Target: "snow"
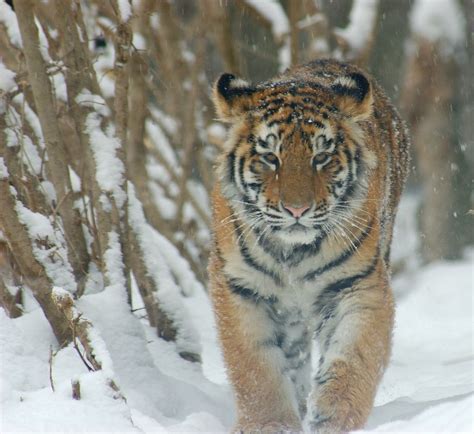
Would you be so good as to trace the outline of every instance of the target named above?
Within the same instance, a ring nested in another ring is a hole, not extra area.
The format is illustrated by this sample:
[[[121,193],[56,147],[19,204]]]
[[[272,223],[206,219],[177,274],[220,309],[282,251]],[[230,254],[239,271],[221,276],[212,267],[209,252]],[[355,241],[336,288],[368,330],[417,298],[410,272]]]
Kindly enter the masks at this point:
[[[176,217],[177,207],[175,202],[167,197],[162,187],[155,183],[149,182],[149,188],[151,193],[153,197],[153,200],[158,210],[159,210],[160,216],[166,220],[172,220]]]
[[[133,184],[129,183],[128,188],[129,196],[128,209],[130,226],[136,237],[143,253],[143,258],[147,269],[156,284],[158,301],[163,309],[170,317],[177,326],[178,330],[176,341],[179,351],[194,353],[200,353],[200,345],[190,316],[182,301],[182,295],[189,296],[195,291],[204,290],[195,280],[189,267],[179,255],[176,248],[146,222],[142,207],[135,195]],[[178,286],[179,282],[182,286]]]
[[[21,106],[24,111],[24,115],[35,135],[38,140],[38,144],[41,149],[45,148],[45,144],[40,122],[38,117],[34,111],[33,111],[28,103],[25,99],[23,94],[20,93],[13,98],[13,102],[19,106]],[[21,125],[19,113],[16,114],[17,121],[16,125]]]
[[[3,157],[0,157],[0,181],[9,177],[9,173]]]
[[[40,52],[46,64],[50,64],[52,61],[51,57],[49,54],[49,43],[42,26],[38,19],[35,16],[35,24],[38,30],[39,44],[39,46]]]
[[[60,100],[65,103],[67,102],[67,89],[64,75],[61,72],[57,72],[51,76],[53,89],[54,91],[55,96]]]
[[[392,264],[403,260],[417,266],[420,264],[416,257],[413,253],[418,251],[420,247],[416,227],[413,223],[413,216],[415,216],[419,205],[417,196],[407,194],[399,206],[397,217],[397,221],[394,230],[391,258]]]
[[[282,43],[278,53],[279,65],[279,70],[283,71],[290,66],[291,60],[289,35],[290,29],[290,25],[286,14],[281,4],[275,0],[245,0],[246,3],[255,10],[269,22],[271,26],[272,33],[277,42]]]
[[[121,21],[125,22],[129,20],[132,14],[132,12],[131,5],[129,0],[118,0],[118,5],[120,13]]]
[[[180,173],[180,166],[174,151],[168,139],[164,133],[162,129],[158,124],[147,119],[145,125],[146,131],[148,136],[159,151],[161,156],[164,158],[169,167],[175,170],[176,175]]]
[[[363,49],[370,37],[376,17],[379,0],[354,0],[349,17],[349,23],[347,27],[343,29],[336,29],[336,33],[347,41],[355,53],[356,53]]]
[[[110,110],[107,105],[103,98],[99,95],[94,95],[88,89],[83,89],[81,93],[76,97],[76,103],[91,108],[99,114],[104,117],[110,116]]]
[[[70,165],[69,167],[68,165],[69,175],[71,182],[72,190],[75,192],[80,192],[82,187],[81,186],[81,179],[73,169]]]
[[[87,115],[85,123],[85,133],[88,135],[96,167],[96,179],[102,191],[112,193],[118,208],[121,209],[126,201],[126,195],[122,187],[124,180],[125,167],[122,161],[118,158],[117,153],[121,146],[120,142],[115,135],[112,128],[108,128],[105,132],[102,125],[103,118],[106,118],[110,112],[104,100],[99,95],[93,95],[85,90],[75,98],[77,103],[93,108],[94,110]],[[104,203],[104,209],[108,209],[106,203]]]
[[[427,405],[425,410],[420,412],[413,417],[406,421],[398,421],[386,423],[377,427],[376,432],[385,432],[398,433],[407,432],[407,428],[411,432],[436,433],[450,433],[459,432],[472,433],[474,428],[472,420],[472,414],[474,406],[474,396],[472,394],[457,399],[441,400],[437,403],[433,401],[432,406]],[[411,405],[416,408],[410,400],[406,400],[405,405],[407,408]]]
[[[20,120],[20,116],[12,106],[10,106],[7,113],[7,124],[12,127],[5,130],[6,143],[8,147],[20,147],[20,156],[23,163],[28,169],[31,174],[37,176],[41,175],[41,170],[43,167],[43,162],[36,147],[28,135],[22,134],[18,127]]]
[[[425,38],[434,43],[440,42],[443,49],[449,51],[463,43],[465,36],[465,20],[459,2],[451,0],[416,0],[413,6],[410,16],[410,26],[411,30],[414,34]]]
[[[1,57],[0,59],[0,90],[6,92],[10,91],[10,90],[16,86],[16,82],[15,82],[14,78],[16,74],[12,71],[7,68],[1,60]]]
[[[187,261],[182,258],[178,250],[172,243],[159,233],[155,232],[155,241],[168,266],[181,290],[187,296],[193,295],[195,291],[204,291],[202,285],[198,282]]]
[[[152,105],[149,105],[148,108],[154,119],[160,122],[160,124],[169,135],[175,135],[178,131],[179,125],[177,121],[172,117],[167,114],[161,110]]]
[[[212,142],[213,143],[217,142],[222,144],[225,140],[227,134],[227,130],[226,129],[221,123],[213,122],[207,127],[206,133],[207,133],[208,140]]]
[[[137,49],[138,50],[145,50],[147,49],[146,40],[140,33],[136,32],[133,33],[133,38],[132,43],[133,47]]]
[[[32,175],[40,175],[43,163],[36,147],[31,140],[27,135],[21,135],[21,133],[13,130],[14,129],[8,129],[4,132],[7,139],[7,146],[12,147],[21,146],[21,152],[20,153],[22,161],[29,170]],[[21,138],[22,142],[19,142]]]
[[[41,181],[40,184],[40,190],[44,195],[45,199],[46,199],[48,204],[54,209],[54,208],[58,202],[56,193],[56,189],[51,181],[45,179],[45,180]]]
[[[45,216],[39,213],[32,211],[24,206],[21,201],[16,200],[15,208],[20,222],[26,227],[31,241],[33,253],[37,261],[43,265],[47,275],[54,285],[63,288],[72,293],[76,292],[76,285],[71,266],[67,259],[67,249],[63,234],[59,227],[61,223],[58,221],[53,223]]]
[[[271,23],[272,32],[277,39],[279,39],[289,33],[289,22],[285,12],[282,6],[275,0],[244,0],[248,5],[254,9],[261,15]]]
[[[105,267],[106,271],[106,277],[110,285],[115,285],[115,286],[124,288],[126,283],[124,274],[123,265],[123,259],[122,255],[119,235],[116,232],[112,231],[108,235],[108,247],[104,254]]]
[[[291,56],[290,43],[289,38],[285,38],[284,44],[282,46],[279,50],[278,54],[279,64],[279,71],[283,71],[290,66],[291,62]]]
[[[18,25],[17,19],[15,14],[9,5],[6,2],[2,1],[0,3],[0,25],[5,26],[9,39],[16,48],[22,48],[22,41]]]

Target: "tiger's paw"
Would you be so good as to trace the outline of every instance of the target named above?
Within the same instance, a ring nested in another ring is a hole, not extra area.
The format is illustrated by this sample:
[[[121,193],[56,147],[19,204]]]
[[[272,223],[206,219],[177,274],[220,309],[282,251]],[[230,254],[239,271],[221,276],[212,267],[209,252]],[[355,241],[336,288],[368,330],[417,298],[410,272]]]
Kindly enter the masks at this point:
[[[322,415],[317,415],[310,419],[307,424],[307,431],[311,433],[320,434],[342,434],[348,431],[343,429],[337,424],[333,423],[333,421],[330,417],[326,417]]]
[[[233,431],[234,434],[298,434],[303,432],[301,426],[285,424],[278,422],[270,422],[263,424],[254,423],[244,424],[239,424]]]

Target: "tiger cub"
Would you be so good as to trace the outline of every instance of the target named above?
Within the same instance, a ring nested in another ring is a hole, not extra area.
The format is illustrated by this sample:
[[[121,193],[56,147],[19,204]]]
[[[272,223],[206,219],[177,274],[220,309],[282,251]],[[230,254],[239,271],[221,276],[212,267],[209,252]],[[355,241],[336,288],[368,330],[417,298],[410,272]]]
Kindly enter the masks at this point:
[[[302,431],[304,420],[306,429],[320,433],[345,432],[363,427],[372,408],[376,389],[389,359],[394,312],[389,260],[394,217],[408,170],[408,141],[405,127],[398,114],[374,80],[355,66],[332,60],[318,60],[290,70],[270,81],[253,85],[230,74],[223,74],[214,85],[213,98],[219,118],[231,126],[217,169],[218,179],[213,194],[214,243],[209,266],[212,299],[225,361],[237,404],[237,432],[265,432]],[[320,358],[317,371],[311,379],[311,348],[314,340]]]

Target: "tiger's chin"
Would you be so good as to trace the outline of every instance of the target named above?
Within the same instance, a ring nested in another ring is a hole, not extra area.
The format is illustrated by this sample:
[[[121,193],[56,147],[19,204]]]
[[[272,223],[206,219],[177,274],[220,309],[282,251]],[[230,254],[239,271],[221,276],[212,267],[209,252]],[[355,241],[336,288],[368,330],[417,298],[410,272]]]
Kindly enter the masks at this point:
[[[274,232],[275,238],[280,242],[288,246],[292,246],[304,244],[310,244],[314,242],[316,238],[320,237],[322,233],[320,229],[309,228],[305,226],[297,224],[299,225],[293,225],[289,227],[280,229]]]

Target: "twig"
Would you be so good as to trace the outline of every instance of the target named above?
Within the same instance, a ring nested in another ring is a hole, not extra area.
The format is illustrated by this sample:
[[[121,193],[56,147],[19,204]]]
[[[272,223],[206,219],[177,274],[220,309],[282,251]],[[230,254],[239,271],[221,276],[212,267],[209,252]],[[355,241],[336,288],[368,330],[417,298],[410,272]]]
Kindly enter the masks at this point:
[[[51,388],[54,393],[55,391],[55,389],[53,377],[53,358],[55,355],[53,351],[52,345],[50,346],[49,361],[49,376]]]
[[[91,366],[89,364],[84,357],[81,352],[78,346],[76,337],[76,330],[77,324],[81,318],[82,314],[78,314],[77,318],[73,319],[73,325],[72,329],[73,335],[73,345],[82,361],[90,373],[91,372],[96,370]]]
[[[75,400],[80,400],[81,398],[81,389],[79,380],[73,380],[71,381],[72,389],[72,398]]]

